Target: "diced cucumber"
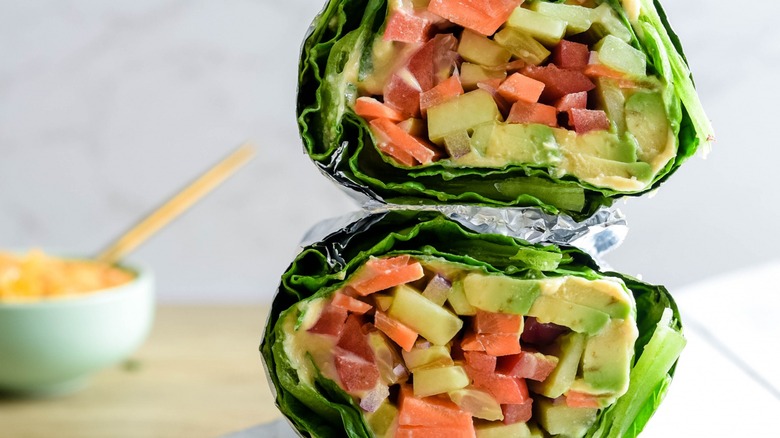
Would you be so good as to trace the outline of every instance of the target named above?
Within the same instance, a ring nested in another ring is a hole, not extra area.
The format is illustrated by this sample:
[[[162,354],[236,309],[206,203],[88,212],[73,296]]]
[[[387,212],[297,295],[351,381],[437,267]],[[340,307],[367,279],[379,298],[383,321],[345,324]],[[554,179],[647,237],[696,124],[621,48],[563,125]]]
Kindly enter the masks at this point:
[[[412,288],[406,285],[401,285],[394,288],[394,299],[388,311],[389,316],[408,326],[435,345],[446,345],[464,325],[462,320],[444,308],[437,305]]]
[[[470,380],[464,369],[460,366],[450,366],[446,367],[421,369],[414,373],[413,382],[413,392],[415,397],[425,397],[455,391],[464,388],[470,384]]]
[[[561,40],[567,28],[567,23],[563,20],[528,9],[517,7],[510,16],[506,24],[509,27],[526,33],[533,37],[538,41],[548,46],[553,46]]]
[[[451,400],[463,410],[470,413],[473,417],[491,421],[503,419],[503,413],[500,405],[493,396],[486,392],[480,390],[469,388],[449,392],[448,394]]]
[[[511,53],[493,40],[469,30],[465,29],[462,34],[458,48],[458,52],[466,61],[487,66],[496,66],[507,63],[511,57]]]
[[[469,303],[466,297],[463,286],[463,280],[459,280],[454,282],[452,287],[448,293],[447,300],[457,315],[470,316],[477,314],[477,309]]]
[[[591,26],[593,19],[592,9],[577,5],[572,5],[557,3],[551,3],[544,1],[536,1],[531,4],[530,9],[546,16],[565,21],[567,25],[566,35],[573,35],[587,31]]]
[[[404,362],[409,370],[414,373],[421,369],[432,367],[452,366],[454,363],[451,357],[449,348],[446,346],[432,345],[427,348],[420,348],[416,346],[409,351],[402,351]]]
[[[573,332],[564,335],[558,338],[555,350],[549,353],[559,358],[557,366],[547,378],[543,382],[532,381],[528,381],[529,389],[534,392],[550,398],[557,398],[564,394],[570,387],[574,381],[579,367],[581,357],[585,346],[586,336],[579,333]]]
[[[550,51],[542,44],[535,39],[530,35],[521,31],[508,27],[503,29],[494,35],[494,40],[509,51],[515,56],[528,64],[539,65],[550,56]]]
[[[618,71],[623,72],[631,76],[646,76],[646,56],[640,51],[616,37],[612,35],[607,35],[593,47],[598,53],[599,61],[603,64]]]
[[[444,103],[428,109],[428,135],[431,141],[441,145],[447,135],[453,132],[473,129],[478,125],[494,121],[500,121],[502,117],[493,98],[488,92],[481,90],[477,90],[455,97]]]
[[[609,4],[609,2],[604,2],[592,10],[592,24],[588,33],[595,41],[608,35],[612,35],[627,43],[631,41],[631,33],[624,23],[620,19],[615,11]]]
[[[490,69],[474,63],[465,62],[461,64],[460,75],[461,84],[465,91],[469,91],[477,89],[477,84],[481,82],[488,81],[494,79],[504,79],[506,76],[506,72],[499,69]]]

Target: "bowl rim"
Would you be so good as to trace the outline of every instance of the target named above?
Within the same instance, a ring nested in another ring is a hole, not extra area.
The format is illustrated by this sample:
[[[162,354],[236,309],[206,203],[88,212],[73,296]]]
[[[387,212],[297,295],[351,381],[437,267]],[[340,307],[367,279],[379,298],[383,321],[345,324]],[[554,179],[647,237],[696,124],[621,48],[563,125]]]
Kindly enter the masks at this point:
[[[82,293],[73,293],[50,297],[31,299],[0,299],[0,311],[10,309],[50,308],[60,306],[77,306],[103,302],[118,299],[129,293],[139,285],[153,285],[154,273],[147,264],[133,261],[114,264],[113,266],[133,274],[133,278],[128,282],[110,287]],[[58,257],[76,260],[95,260],[91,258],[74,256],[54,255]]]

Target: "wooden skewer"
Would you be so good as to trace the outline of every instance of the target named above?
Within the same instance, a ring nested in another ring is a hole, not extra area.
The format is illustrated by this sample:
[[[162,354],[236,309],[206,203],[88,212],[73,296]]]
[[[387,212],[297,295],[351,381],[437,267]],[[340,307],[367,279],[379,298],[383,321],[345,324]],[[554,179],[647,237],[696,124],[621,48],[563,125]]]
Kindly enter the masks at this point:
[[[156,232],[166,225],[223,182],[253,157],[255,153],[253,146],[248,143],[245,143],[167,201],[161,206],[124,233],[97,256],[98,260],[106,263],[113,264],[140,245]]]

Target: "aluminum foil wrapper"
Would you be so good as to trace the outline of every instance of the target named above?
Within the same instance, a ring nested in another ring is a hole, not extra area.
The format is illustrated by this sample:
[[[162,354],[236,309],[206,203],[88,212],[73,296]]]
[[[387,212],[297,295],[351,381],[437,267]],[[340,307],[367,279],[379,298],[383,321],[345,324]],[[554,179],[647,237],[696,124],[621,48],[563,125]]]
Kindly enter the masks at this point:
[[[533,244],[551,244],[577,247],[591,256],[603,266],[602,256],[619,246],[625,240],[628,230],[625,218],[620,210],[613,208],[603,208],[587,219],[579,221],[565,215],[552,215],[532,207],[500,208],[466,205],[410,206],[391,205],[376,202],[364,204],[364,211],[351,213],[347,215],[322,221],[308,231],[301,242],[303,247],[320,241],[333,232],[352,229],[370,225],[371,218],[392,210],[437,211],[472,231],[489,234],[499,234],[521,239]]]

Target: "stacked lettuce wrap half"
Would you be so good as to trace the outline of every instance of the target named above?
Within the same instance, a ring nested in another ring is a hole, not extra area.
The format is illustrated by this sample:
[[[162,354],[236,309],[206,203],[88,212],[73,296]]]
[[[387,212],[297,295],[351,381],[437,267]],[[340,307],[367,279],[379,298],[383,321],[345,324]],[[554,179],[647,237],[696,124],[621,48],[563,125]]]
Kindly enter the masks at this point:
[[[584,217],[621,196],[642,194],[656,188],[702,145],[712,140],[712,129],[702,109],[679,41],[656,0],[392,0],[330,0],[315,21],[302,49],[299,72],[298,123],[306,151],[322,171],[347,188],[375,200],[399,204],[466,203],[499,206],[539,206],[547,212]]]
[[[685,342],[676,305],[666,290],[614,272],[602,272],[589,256],[573,247],[533,245],[504,235],[476,233],[436,212],[400,210],[368,215],[304,248],[281,278],[260,349],[276,396],[277,405],[301,436],[322,437],[521,437],[525,436],[636,437],[663,399]]]

